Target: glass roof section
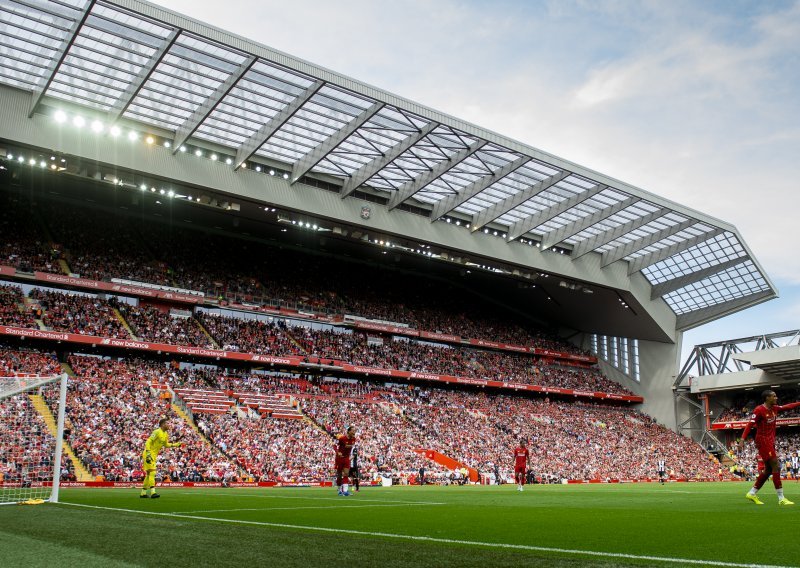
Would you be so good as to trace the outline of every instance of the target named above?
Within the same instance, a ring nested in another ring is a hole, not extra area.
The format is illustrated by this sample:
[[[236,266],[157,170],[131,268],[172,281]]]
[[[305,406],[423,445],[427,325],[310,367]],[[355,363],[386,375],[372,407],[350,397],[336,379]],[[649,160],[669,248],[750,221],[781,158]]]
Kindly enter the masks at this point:
[[[34,93],[31,115],[45,97],[107,113],[112,123],[121,117],[175,133],[175,141],[191,140],[219,145],[237,156],[236,169],[247,160],[273,160],[296,172],[293,184],[306,175],[322,175],[342,183],[342,197],[350,197],[356,188],[386,199],[390,210],[406,202],[419,212],[431,208],[431,222],[453,215],[476,230],[489,225],[512,240],[523,238],[572,251],[574,260],[589,252],[600,253],[603,265],[627,261],[633,272],[641,271],[654,287],[687,284],[661,296],[678,315],[775,289],[732,226],[584,168],[349,79],[138,0],[4,0],[0,5],[0,83]]]

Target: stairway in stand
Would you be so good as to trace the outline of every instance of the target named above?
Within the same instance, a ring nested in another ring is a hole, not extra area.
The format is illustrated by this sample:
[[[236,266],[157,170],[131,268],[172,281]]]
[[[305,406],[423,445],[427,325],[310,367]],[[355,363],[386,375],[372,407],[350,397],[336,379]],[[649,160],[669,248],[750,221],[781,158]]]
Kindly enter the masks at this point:
[[[46,402],[41,395],[29,395],[32,405],[42,417],[51,435],[55,437],[57,434],[57,422]],[[63,453],[70,459],[73,465],[75,474],[78,481],[93,481],[93,477],[83,464],[77,457],[68,442],[64,439],[62,449]]]
[[[224,452],[209,439],[205,435],[197,426],[194,420],[180,407],[172,403],[171,407],[172,411],[192,428],[203,442],[205,444],[210,448],[214,448],[228,458],[238,468],[240,477],[243,478],[249,475],[236,461]]]
[[[221,349],[221,345],[217,341],[210,333],[202,323],[199,319],[192,318],[196,324],[207,337],[215,349]]]
[[[113,308],[113,311],[117,319],[121,322],[122,326],[126,329],[132,339],[137,340],[139,339],[134,333],[132,329],[121,313],[117,308]]]

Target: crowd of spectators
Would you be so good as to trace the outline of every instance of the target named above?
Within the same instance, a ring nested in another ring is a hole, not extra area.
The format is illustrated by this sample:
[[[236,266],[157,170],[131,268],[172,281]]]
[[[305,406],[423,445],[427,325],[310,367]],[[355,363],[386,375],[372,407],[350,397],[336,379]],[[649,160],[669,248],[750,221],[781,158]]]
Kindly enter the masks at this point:
[[[775,445],[776,452],[780,460],[780,464],[783,471],[786,473],[792,468],[786,463],[790,461],[792,456],[800,456],[800,433],[793,430],[778,429],[776,432]],[[741,449],[733,445],[730,450],[731,455],[749,477],[755,477],[758,472],[757,468],[759,456],[755,445],[750,439]]]
[[[331,435],[343,432],[348,425],[356,425],[363,477],[374,479],[380,474],[409,480],[421,467],[436,470],[416,449],[436,450],[479,472],[508,480],[513,466],[512,451],[521,438],[528,440],[531,451],[529,466],[537,479],[621,479],[654,477],[657,460],[663,459],[675,477],[714,479],[726,474],[701,447],[631,408],[485,393],[481,391],[428,388],[418,386],[259,372],[229,372],[213,366],[189,366],[138,359],[105,359],[93,356],[71,355],[68,362],[78,376],[70,382],[67,409],[68,438],[77,455],[94,475],[108,480],[138,480],[142,446],[162,415],[172,412],[152,384],[275,394],[291,394],[307,420],[244,419],[245,412],[203,416],[204,428],[213,445],[206,443],[184,420],[173,416],[173,435],[182,435],[187,443],[182,449],[163,451],[161,472],[173,480],[236,480],[248,478],[299,482],[328,479],[333,452]],[[4,368],[27,372],[50,373],[59,367],[53,354],[0,349],[0,363]]]
[[[0,344],[0,376],[12,376],[18,374],[31,374],[45,376],[52,376],[61,373],[61,366],[55,353],[42,352],[34,350],[14,348]]]
[[[20,287],[12,285],[0,285],[0,325],[23,327],[34,327],[35,323],[33,313],[24,307],[24,295]]]
[[[92,214],[90,222],[75,222],[83,218],[85,210],[72,204],[56,203],[41,203],[39,210],[55,242],[65,252],[64,256],[72,272],[83,278],[101,281],[117,278],[170,286],[167,266],[152,256],[139,234],[141,223],[119,215]]]
[[[488,380],[497,380],[552,387],[624,394],[634,394],[619,384],[604,377],[596,370],[541,365],[536,359],[528,355],[450,346],[390,336],[380,337],[359,332],[340,331],[335,329],[315,329],[305,326],[288,326],[281,320],[272,321],[242,320],[235,318],[201,313],[197,317],[221,346],[226,349],[276,355],[306,355],[310,361],[330,362],[343,361],[362,366],[449,375]]]
[[[0,400],[0,482],[6,482],[27,484],[53,480],[53,462],[55,451],[55,440],[48,430],[43,420],[33,406],[27,394],[21,394]],[[68,469],[64,474],[65,479],[69,478],[70,473]],[[4,493],[0,488],[0,497]]]
[[[223,350],[231,351],[277,355],[299,355],[304,353],[299,346],[288,333],[288,328],[284,320],[280,319],[271,322],[254,320],[248,320],[198,312],[198,319]]]
[[[85,210],[75,204],[42,202],[37,208],[52,238],[52,244],[40,223],[33,218],[32,204],[24,199],[4,194],[5,208],[0,207],[0,224],[4,229],[0,263],[59,273],[58,258],[65,258],[73,272],[90,279],[105,280],[120,278],[201,291],[214,298],[257,305],[284,306],[321,312],[350,315],[405,324],[417,329],[576,353],[584,352],[550,332],[451,283],[415,276],[413,287],[398,273],[385,267],[345,261],[339,258],[265,246],[222,233],[213,233],[117,215],[93,215],[91,223],[79,223]]]
[[[202,330],[195,319],[191,317],[176,316],[152,306],[126,306],[120,306],[120,311],[134,333],[139,339],[158,343],[214,348],[212,341]]]
[[[110,302],[95,296],[91,296],[35,289],[31,291],[30,297],[38,302],[42,310],[42,321],[50,330],[68,332],[76,334],[123,339],[130,338],[130,335],[114,312],[115,302]]]
[[[0,195],[0,265],[11,266],[23,272],[43,271],[56,273],[61,272],[58,262],[61,253],[57,247],[50,245],[38,228],[40,225],[34,214],[35,205],[27,198],[14,195],[3,191]]]
[[[631,391],[601,375],[597,370],[547,365],[531,355],[446,345],[402,337],[344,330],[336,328],[316,329],[303,325],[289,325],[280,317],[270,321],[230,317],[198,311],[195,317],[185,314],[179,316],[149,305],[134,306],[94,296],[34,289],[29,296],[39,304],[43,323],[51,330],[104,337],[127,338],[131,336],[114,310],[118,310],[138,339],[160,343],[215,348],[214,340],[221,349],[279,356],[304,356],[310,361],[333,363],[337,361],[362,366],[528,384],[631,395]],[[30,310],[20,309],[25,300],[18,286],[2,286],[0,290],[0,322],[33,327],[33,316]]]
[[[274,481],[298,483],[319,481],[329,479],[333,450],[333,439],[304,420],[281,420],[269,418],[255,419],[243,418],[229,414],[211,414],[203,417],[208,438],[230,457],[256,481]]]
[[[724,408],[714,420],[716,422],[748,421],[756,407],[763,403],[763,399],[761,395],[761,391],[748,391],[735,397],[729,407]],[[800,390],[783,388],[777,391],[779,398],[778,405],[790,403],[791,402],[800,401]],[[778,418],[787,418],[800,416],[800,407],[786,411],[780,412]]]
[[[240,479],[238,468],[215,447],[205,443],[189,424],[177,416],[171,416],[171,412],[150,385],[149,381],[158,365],[140,370],[135,361],[104,359],[97,357],[72,355],[68,362],[78,377],[70,382],[67,405],[70,430],[68,439],[77,456],[97,478],[119,481],[137,481],[142,478],[141,457],[145,441],[158,424],[160,417],[167,415],[172,417],[170,435],[174,438],[181,437],[184,444],[181,448],[161,451],[159,473],[166,479],[174,481],[227,481]],[[168,368],[162,366],[163,375],[169,374]]]

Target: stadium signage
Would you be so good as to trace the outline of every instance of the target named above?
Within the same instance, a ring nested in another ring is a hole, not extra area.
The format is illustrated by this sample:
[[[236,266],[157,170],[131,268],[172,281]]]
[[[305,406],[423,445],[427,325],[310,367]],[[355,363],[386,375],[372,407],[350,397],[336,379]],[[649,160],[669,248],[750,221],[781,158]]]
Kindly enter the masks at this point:
[[[298,365],[303,359],[299,357],[279,357],[264,355],[257,354],[253,354],[251,359],[253,362],[268,363],[278,364],[293,365]],[[233,352],[231,355],[234,356]]]
[[[15,276],[16,274],[16,269],[12,267],[4,266],[0,266],[0,275],[5,276]]]
[[[57,274],[35,271],[34,278],[38,281],[103,291],[113,293],[128,294],[140,297],[154,298],[193,304],[202,303],[205,298],[195,295],[163,291],[128,285],[111,283]],[[15,271],[9,274],[15,275]]]
[[[547,357],[551,357],[567,359],[594,364],[598,360],[593,356],[565,353],[546,349],[536,348],[530,348],[529,352],[533,354]]]
[[[223,358],[236,361],[266,363],[298,367],[306,361],[305,357],[297,356],[278,357],[260,354],[233,352],[189,346],[182,346],[84,335],[33,329],[20,328],[0,325],[0,335],[7,335],[91,345],[107,346],[165,353],[171,353],[210,358]],[[568,395],[599,399],[609,399],[633,402],[643,402],[643,398],[638,396],[623,395],[549,387],[544,387],[537,385],[510,383],[497,380],[477,379],[430,373],[407,371],[360,366],[342,363],[341,367],[343,371],[356,374],[392,377],[474,385]]]
[[[356,321],[353,326],[357,329],[376,331],[388,333],[400,334],[410,336],[419,336],[421,332],[410,328],[402,327],[385,324],[363,321]]]
[[[747,425],[749,421],[745,420],[743,421],[733,421],[712,423],[711,428],[713,430],[729,430],[744,429]],[[778,418],[776,422],[776,426],[800,426],[800,417],[796,417],[794,418]]]
[[[231,488],[254,487],[286,487],[331,486],[331,481],[309,482],[268,481],[270,482],[158,482],[156,487],[187,488]],[[75,488],[125,488],[140,487],[142,482],[120,482],[98,481],[78,482],[60,481],[60,487]],[[21,482],[0,482],[0,488],[18,488],[23,486]],[[31,482],[29,487],[50,487],[53,482]]]
[[[0,326],[0,330],[7,335],[12,335],[22,337],[28,337],[46,339],[60,341],[69,341],[71,334],[48,331],[16,328],[10,327]]]
[[[445,341],[446,342],[459,343],[463,342],[461,336],[439,333],[424,331],[419,331],[419,337],[429,339]]]
[[[208,357],[217,357],[228,358],[228,352],[219,350],[216,350],[198,347],[186,346],[174,346],[176,353],[192,355]],[[174,347],[172,346],[166,346],[169,347]]]

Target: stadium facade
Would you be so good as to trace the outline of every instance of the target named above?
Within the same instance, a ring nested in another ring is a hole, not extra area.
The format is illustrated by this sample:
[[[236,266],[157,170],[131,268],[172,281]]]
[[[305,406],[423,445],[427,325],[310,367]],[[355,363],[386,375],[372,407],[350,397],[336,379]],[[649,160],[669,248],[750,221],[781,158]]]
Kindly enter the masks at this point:
[[[0,5],[0,154],[69,155],[69,165],[51,175],[87,176],[149,200],[148,187],[176,187],[194,196],[193,205],[223,210],[233,220],[253,209],[270,209],[269,224],[303,217],[307,226],[326,226],[326,237],[365,247],[389,247],[429,257],[433,267],[446,265],[517,283],[531,292],[512,307],[560,328],[562,337],[597,353],[604,373],[645,398],[643,410],[673,428],[693,415],[672,401],[684,331],[776,297],[778,292],[734,226],[636,187],[393,94],[140,0],[96,1],[1,0]]]

